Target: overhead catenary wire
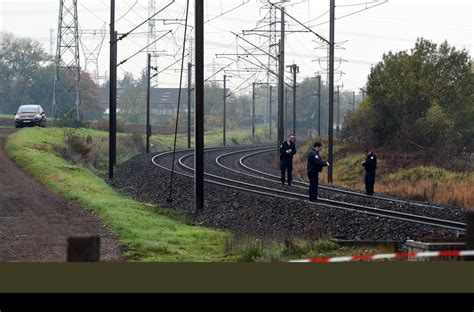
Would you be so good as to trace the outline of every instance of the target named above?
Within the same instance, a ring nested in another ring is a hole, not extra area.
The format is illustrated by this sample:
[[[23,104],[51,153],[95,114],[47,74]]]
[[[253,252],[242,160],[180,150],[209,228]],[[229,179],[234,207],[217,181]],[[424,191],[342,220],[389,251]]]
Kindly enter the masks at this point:
[[[178,101],[176,117],[175,132],[173,150],[173,157],[171,173],[170,182],[169,192],[168,196],[167,201],[171,203],[173,202],[172,194],[173,186],[174,171],[176,151],[177,143],[177,139],[179,119],[180,106],[181,96],[182,84],[184,67],[184,63],[186,47],[187,27],[188,23],[189,5],[189,0],[187,0],[186,5],[186,13],[184,33],[183,44],[183,48],[181,62],[180,82],[179,84]]]
[[[118,38],[118,40],[122,40],[133,32],[140,27],[157,15],[163,11],[175,2],[177,0],[173,0],[163,8],[160,10],[156,12],[141,23],[128,32],[122,35]]]
[[[245,11],[245,6],[241,9],[238,10],[239,6],[240,6],[248,0],[241,0],[237,2],[232,2],[222,1],[222,7],[223,8],[219,9],[219,2],[214,5],[215,9],[211,11],[213,3],[209,1],[211,8],[209,8],[208,21],[205,22],[211,27],[216,27],[220,25],[220,20],[216,18],[221,16],[217,14],[223,14],[228,15],[231,20],[237,18],[235,17],[242,14],[243,21],[247,21],[249,19],[245,19],[245,15],[240,13]],[[140,4],[140,0],[137,5],[135,0],[128,0],[123,3],[120,16],[122,16],[124,11],[130,13],[126,16],[130,19],[130,15],[134,15],[132,11],[140,13],[142,12],[142,9],[145,9],[146,4]],[[171,53],[176,53],[175,59],[179,59],[179,53],[182,46],[179,42],[181,35],[178,35],[178,33],[173,32],[173,36],[168,36],[163,40],[162,38],[163,43],[159,43],[165,45],[169,45],[173,44],[175,48],[170,50]],[[167,10],[163,14],[167,16],[174,14],[173,17],[176,20],[178,16],[182,16],[184,10],[184,1],[180,3],[177,1],[174,5]],[[206,41],[206,44],[208,44],[208,49],[218,50],[221,44],[222,50],[226,50],[225,41],[219,42],[210,42]],[[303,49],[305,56],[301,53],[296,53],[300,51],[295,49],[293,52],[296,52],[293,57],[297,57],[301,56],[305,57],[312,53],[306,53],[307,49]],[[354,8],[361,9],[363,8],[361,3],[355,3],[357,4],[347,5],[348,7],[353,6]],[[374,1],[368,1],[363,3],[369,6],[372,4],[380,4],[380,2]],[[238,67],[241,63],[237,63],[227,68],[233,68]],[[327,14],[327,10],[323,11],[317,13],[323,16]],[[179,7],[180,11],[183,7],[183,11],[180,12],[179,15],[174,13]],[[128,38],[132,37],[132,35],[136,34],[140,29],[135,30]],[[257,24],[256,27],[267,27],[268,25]],[[306,42],[303,40],[301,40],[303,34],[300,36],[297,35],[300,40]],[[292,51],[291,49],[292,45],[289,43],[289,50]],[[246,7],[249,7],[254,4],[249,3]],[[221,19],[227,22],[227,17]],[[309,20],[309,15],[308,18],[304,15],[306,20]],[[262,46],[262,44],[258,43],[257,46]],[[242,36],[237,29],[237,33]],[[341,5],[338,7],[342,7],[346,5]],[[319,15],[316,19],[319,18],[322,20]],[[362,1],[353,1],[356,2],[364,2]],[[252,42],[256,43],[256,41],[251,40]],[[294,25],[297,30],[296,23]],[[138,44],[134,42],[133,43],[138,46]],[[264,48],[267,52],[268,52],[268,49]],[[366,61],[363,65],[367,65]],[[214,19],[217,21],[214,24]],[[173,83],[176,84],[176,79]],[[170,85],[172,82],[168,81]],[[355,6],[359,4],[359,7]],[[308,66],[304,67],[308,69]],[[211,75],[211,72],[207,73]],[[300,14],[297,16],[302,16]],[[292,15],[296,17],[297,15]]]
[[[241,87],[251,79],[257,75],[257,73],[255,73],[253,74],[245,80],[244,81],[244,82],[240,84],[240,85],[235,88],[233,93],[237,93],[237,92],[241,91]]]
[[[228,67],[232,65],[232,64],[236,62],[237,61],[234,61],[229,64],[228,64],[221,68],[213,74],[206,79],[205,80],[204,82],[206,82],[210,80],[210,79],[214,77],[219,73],[224,70]]]
[[[218,15],[212,18],[207,20],[205,23],[205,24],[223,16],[226,15],[226,14],[236,10],[250,2],[250,0],[245,0],[247,1],[244,1],[239,5],[225,12],[222,12],[222,1],[221,4],[221,14]]]
[[[79,5],[85,9],[93,15],[98,19],[104,23],[106,23],[106,21],[104,20],[91,10],[80,2],[79,1]]]
[[[172,64],[161,70],[152,76],[151,78],[153,78],[162,73],[166,71],[176,64],[181,61],[183,61],[183,59],[189,56],[189,53],[187,54],[181,58],[172,63]]]
[[[167,35],[167,34],[173,32],[170,30],[168,31],[160,37],[149,44],[140,50],[129,57],[125,59],[119,63],[118,62],[117,67],[120,66],[129,60],[145,50],[146,49],[161,39]]]
[[[336,17],[335,20],[339,20],[346,17],[354,15],[363,11],[368,10],[377,6],[384,4],[388,2],[388,0],[383,1],[372,6],[361,9],[354,12],[349,13],[345,15],[339,16],[341,17]],[[324,22],[310,26],[308,26],[308,28],[312,28],[323,25],[329,23],[329,21],[326,21]]]

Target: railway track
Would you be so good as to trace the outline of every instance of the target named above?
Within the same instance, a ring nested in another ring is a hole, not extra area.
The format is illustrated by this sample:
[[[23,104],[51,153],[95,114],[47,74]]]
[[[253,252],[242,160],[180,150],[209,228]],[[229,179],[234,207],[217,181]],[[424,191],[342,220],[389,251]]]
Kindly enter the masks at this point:
[[[205,181],[212,184],[231,188],[245,192],[249,192],[263,196],[270,196],[274,198],[280,198],[284,200],[295,200],[304,201],[311,205],[317,205],[370,215],[376,217],[396,219],[403,221],[429,225],[464,232],[466,225],[460,222],[436,218],[375,207],[373,206],[361,205],[348,202],[328,199],[321,199],[315,203],[308,201],[307,195],[289,190],[284,190],[242,181],[239,179],[233,179],[222,176],[222,171],[220,175],[207,172],[205,174]],[[254,147],[250,149],[226,152],[234,148],[225,148],[225,153],[215,158],[216,165],[229,171],[242,175],[243,173],[228,166],[222,165],[221,161],[224,158],[241,154],[246,154],[239,158],[239,164],[247,170],[253,172],[250,179],[257,179],[272,183],[279,183],[279,177],[245,166],[244,161],[250,157],[273,150],[275,148],[261,147]],[[193,178],[194,169],[188,164],[194,155],[192,151],[187,150],[183,150],[178,152],[176,171],[175,173],[189,178]],[[155,165],[165,170],[170,171],[170,167],[159,163],[159,159],[167,158],[172,152],[167,152],[156,155],[152,160]],[[330,188],[325,188],[329,190],[342,193],[346,195],[366,197],[359,193],[334,189]],[[206,153],[221,153],[222,148],[213,148],[211,149],[206,149]],[[299,182],[297,188],[302,188],[307,185],[303,182]],[[392,200],[381,197],[375,200]],[[396,200],[399,202],[408,203],[401,200]],[[418,204],[422,206],[428,205]]]
[[[445,209],[445,207],[439,207],[435,205],[431,205],[420,203],[415,202],[407,200],[403,200],[395,198],[390,198],[378,196],[371,196],[361,193],[353,191],[339,189],[322,185],[319,185],[319,189],[321,189],[337,193],[345,194],[362,198],[370,200],[374,200],[387,201],[393,203],[409,204],[414,206],[427,207],[434,209]],[[255,174],[255,176],[268,178],[279,183],[280,183],[280,177],[260,170],[255,169],[249,166],[245,163],[248,159],[257,155],[273,150],[274,149],[268,149],[270,150],[254,152],[245,155],[239,159],[238,163],[240,167],[250,172]],[[293,181],[294,187],[302,187],[307,188],[309,185],[309,183],[302,181]]]
[[[464,222],[464,212],[460,209],[456,207],[443,207],[399,199],[391,197],[371,196],[353,191],[343,190],[331,187],[320,186],[319,197],[363,205],[366,206],[384,207],[384,209],[393,210],[442,219],[460,222]],[[281,189],[281,182],[279,176],[267,172],[261,171],[273,167],[268,165],[269,158],[255,157],[274,149],[259,151],[234,151],[217,156],[215,161],[221,170],[224,169],[238,176],[237,180],[258,181],[264,181],[267,185]],[[309,185],[303,181],[296,181],[294,180],[291,187],[282,187],[295,192],[307,194]],[[245,163],[251,156],[253,165],[263,167],[264,169],[258,170],[247,165]]]

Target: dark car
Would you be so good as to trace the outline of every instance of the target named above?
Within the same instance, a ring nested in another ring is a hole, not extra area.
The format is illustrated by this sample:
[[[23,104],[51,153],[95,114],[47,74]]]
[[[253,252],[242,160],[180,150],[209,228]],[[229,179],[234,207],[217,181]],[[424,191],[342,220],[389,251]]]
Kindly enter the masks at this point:
[[[20,128],[26,126],[37,126],[46,127],[46,116],[44,111],[41,105],[30,104],[28,105],[21,105],[18,109],[17,113],[15,115],[15,127]]]

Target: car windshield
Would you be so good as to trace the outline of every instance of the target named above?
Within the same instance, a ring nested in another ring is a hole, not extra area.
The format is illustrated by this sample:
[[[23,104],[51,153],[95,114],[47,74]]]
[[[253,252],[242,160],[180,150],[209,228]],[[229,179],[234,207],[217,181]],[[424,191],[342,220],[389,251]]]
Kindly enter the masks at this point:
[[[39,106],[33,105],[28,105],[26,106],[20,106],[18,110],[18,113],[39,113]]]

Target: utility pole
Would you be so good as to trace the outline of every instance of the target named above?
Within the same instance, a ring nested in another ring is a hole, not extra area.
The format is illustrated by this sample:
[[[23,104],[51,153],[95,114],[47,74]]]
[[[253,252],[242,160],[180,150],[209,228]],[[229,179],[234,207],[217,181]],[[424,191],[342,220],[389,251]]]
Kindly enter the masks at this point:
[[[227,96],[226,91],[226,83],[227,77],[225,74],[223,77],[223,146],[226,146],[226,100]]]
[[[273,86],[271,84],[269,87],[269,139],[272,140],[272,90]]]
[[[286,129],[288,126],[288,95],[289,89],[285,88],[285,94],[284,117],[284,131],[286,131]]]
[[[149,52],[147,55],[147,88],[146,109],[146,154],[150,153],[150,138],[151,134],[150,117],[150,90],[151,78],[150,74],[151,68],[151,55]]]
[[[293,134],[296,135],[296,96],[297,80],[296,75],[297,77],[297,73],[299,73],[299,66],[296,65],[296,64],[294,64],[287,67],[290,67],[290,71],[293,75],[293,120]]]
[[[353,91],[353,102],[352,100],[353,108],[353,113],[355,110],[355,91]]]
[[[195,76],[195,122],[194,124],[195,132],[195,210],[197,214],[204,209],[204,5],[203,0],[195,0],[195,68],[196,72]]]
[[[255,91],[255,87],[256,83],[254,81],[252,84],[252,139],[255,139],[255,96],[256,98]]]
[[[337,85],[337,121],[336,132],[337,137],[339,136],[340,126],[340,87],[341,86]]]
[[[321,77],[319,74],[317,77],[318,82],[317,83],[318,89],[317,93],[318,99],[318,136],[321,137]]]
[[[335,31],[335,0],[330,0],[330,29],[329,52],[329,107],[328,144],[328,161],[330,165],[328,168],[328,183],[331,184],[333,183],[333,165],[334,167],[333,158],[333,123],[334,101],[334,53]]]
[[[284,57],[285,45],[285,9],[284,6],[281,10],[281,36],[279,44],[279,51],[278,60],[279,66],[278,89],[278,136],[277,149],[279,153],[279,147],[284,138],[284,97],[285,93],[284,76],[285,61]]]
[[[109,90],[109,179],[113,179],[114,175],[114,167],[116,163],[116,125],[117,89],[117,37],[117,33],[115,30],[115,0],[111,0],[111,8],[110,37],[110,66],[109,70],[110,74],[109,83],[110,81]]]
[[[187,117],[188,136],[187,141],[188,139],[188,149],[192,148],[191,147],[191,103],[192,83],[192,63],[188,61],[188,82],[187,86],[188,90],[187,89],[188,101],[188,113]]]

